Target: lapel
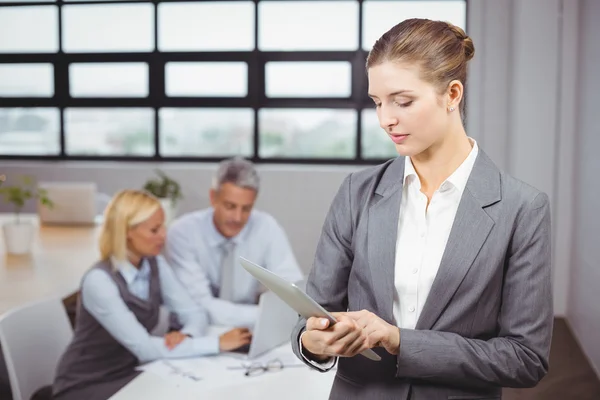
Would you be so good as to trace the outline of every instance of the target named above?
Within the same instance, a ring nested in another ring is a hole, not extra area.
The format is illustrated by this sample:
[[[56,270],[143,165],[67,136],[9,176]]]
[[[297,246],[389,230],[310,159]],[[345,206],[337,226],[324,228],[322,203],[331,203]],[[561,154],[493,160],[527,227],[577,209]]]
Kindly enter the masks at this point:
[[[403,182],[405,157],[398,157],[391,162],[383,172],[375,191],[373,203],[369,208],[368,215],[367,256],[378,308],[378,315],[389,323],[393,322],[393,301],[395,288],[394,284],[395,268],[395,259],[399,212],[401,203]]]
[[[494,222],[486,212],[484,208],[501,200],[500,171],[480,148],[479,153],[461,199],[446,247],[437,273],[423,309],[417,322],[416,329],[423,330],[431,329],[449,302],[468,271],[492,229]]]

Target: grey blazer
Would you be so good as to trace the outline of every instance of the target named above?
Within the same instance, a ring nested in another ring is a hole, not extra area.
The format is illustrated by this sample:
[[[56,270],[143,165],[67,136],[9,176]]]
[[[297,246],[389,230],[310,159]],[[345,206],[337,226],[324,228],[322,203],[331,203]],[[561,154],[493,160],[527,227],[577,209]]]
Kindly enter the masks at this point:
[[[501,399],[501,387],[532,387],[547,373],[553,321],[551,274],[551,237],[549,201],[547,195],[500,171],[481,149],[463,194],[438,272],[415,329],[401,329],[399,356],[392,356],[382,348],[374,349],[383,359],[377,363],[359,355],[351,358],[340,358],[336,375],[329,399],[409,399],[413,400],[470,399]],[[345,179],[333,201],[323,227],[313,266],[308,278],[307,293],[330,311],[369,310],[392,324],[395,249],[404,170],[404,156],[352,174]],[[292,335],[293,350],[301,360],[298,340],[305,327],[305,320],[300,319]]]

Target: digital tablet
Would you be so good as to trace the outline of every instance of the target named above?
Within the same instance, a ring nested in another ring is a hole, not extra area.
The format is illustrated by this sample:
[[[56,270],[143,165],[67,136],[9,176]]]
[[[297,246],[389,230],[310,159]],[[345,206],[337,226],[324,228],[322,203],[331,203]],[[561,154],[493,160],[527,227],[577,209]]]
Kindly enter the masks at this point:
[[[304,318],[317,317],[329,319],[331,326],[337,322],[332,315],[293,283],[289,282],[270,271],[242,257],[239,257],[241,266],[274,293]],[[377,362],[382,358],[371,349],[367,349],[359,354]]]

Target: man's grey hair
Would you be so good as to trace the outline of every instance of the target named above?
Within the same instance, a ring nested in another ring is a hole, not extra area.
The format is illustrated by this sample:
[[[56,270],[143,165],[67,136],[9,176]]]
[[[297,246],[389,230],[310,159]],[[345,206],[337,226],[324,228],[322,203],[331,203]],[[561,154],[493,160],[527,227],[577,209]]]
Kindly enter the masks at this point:
[[[213,178],[212,189],[217,190],[225,183],[230,183],[243,188],[252,189],[258,192],[260,183],[259,177],[253,163],[240,157],[237,157],[225,160],[220,163],[217,172]]]

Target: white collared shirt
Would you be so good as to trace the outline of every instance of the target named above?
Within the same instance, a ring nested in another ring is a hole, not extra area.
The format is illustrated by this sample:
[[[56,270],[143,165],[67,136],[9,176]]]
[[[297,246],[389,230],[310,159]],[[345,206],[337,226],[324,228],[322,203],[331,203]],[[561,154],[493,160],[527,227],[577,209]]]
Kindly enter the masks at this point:
[[[467,157],[461,164],[440,186],[434,193],[428,207],[426,195],[420,191],[421,183],[409,156],[405,158],[404,183],[399,215],[395,265],[395,289],[393,305],[394,317],[399,328],[414,329],[416,325],[437,273],[463,193],[477,157],[478,147],[475,140],[471,139],[472,149]]]

